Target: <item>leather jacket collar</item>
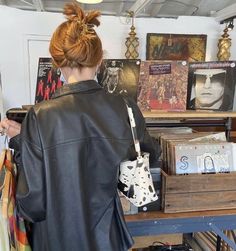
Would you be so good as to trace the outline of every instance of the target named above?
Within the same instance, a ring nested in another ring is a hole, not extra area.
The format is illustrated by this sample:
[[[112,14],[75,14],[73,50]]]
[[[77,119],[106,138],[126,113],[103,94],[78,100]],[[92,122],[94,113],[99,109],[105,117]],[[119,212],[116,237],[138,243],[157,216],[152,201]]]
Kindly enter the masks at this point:
[[[102,88],[98,83],[97,81],[93,80],[87,80],[85,81],[81,81],[76,83],[70,84],[66,84],[61,87],[62,88],[57,89],[55,93],[52,97],[53,99],[62,96],[78,92],[87,92],[89,91],[102,89]]]

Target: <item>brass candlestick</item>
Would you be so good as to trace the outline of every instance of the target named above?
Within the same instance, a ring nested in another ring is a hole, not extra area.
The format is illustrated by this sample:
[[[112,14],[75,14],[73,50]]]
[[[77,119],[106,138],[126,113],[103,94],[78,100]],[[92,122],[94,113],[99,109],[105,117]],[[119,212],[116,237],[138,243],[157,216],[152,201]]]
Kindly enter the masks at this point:
[[[228,61],[231,55],[230,52],[231,43],[231,39],[229,37],[228,30],[227,26],[224,30],[224,32],[220,39],[219,39],[218,43],[218,47],[219,51],[218,52],[217,57],[219,61]]]
[[[126,38],[126,40],[125,44],[127,48],[125,55],[126,59],[137,59],[139,57],[138,48],[139,44],[139,40],[137,36],[136,38],[136,34],[134,24],[134,12],[130,11],[129,14],[132,19],[132,25],[130,29],[131,29],[130,34],[129,32],[129,37]]]

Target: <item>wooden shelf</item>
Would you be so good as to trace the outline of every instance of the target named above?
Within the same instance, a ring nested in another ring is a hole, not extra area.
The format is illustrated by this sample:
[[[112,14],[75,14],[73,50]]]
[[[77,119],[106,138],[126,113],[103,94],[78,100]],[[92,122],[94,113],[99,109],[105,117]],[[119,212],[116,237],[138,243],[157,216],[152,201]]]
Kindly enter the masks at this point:
[[[148,220],[168,219],[174,219],[200,217],[207,217],[228,216],[236,215],[236,209],[226,209],[224,210],[219,210],[199,211],[190,212],[178,213],[165,213],[161,211],[145,212],[147,213],[144,212],[133,215],[126,215],[125,218],[127,222],[145,221]]]
[[[208,119],[217,118],[236,118],[236,112],[229,112],[209,111],[200,111],[186,110],[188,111],[181,112],[177,112],[159,111],[143,112],[143,116],[146,118],[165,119],[177,119],[188,118],[192,119],[205,118],[210,118]]]

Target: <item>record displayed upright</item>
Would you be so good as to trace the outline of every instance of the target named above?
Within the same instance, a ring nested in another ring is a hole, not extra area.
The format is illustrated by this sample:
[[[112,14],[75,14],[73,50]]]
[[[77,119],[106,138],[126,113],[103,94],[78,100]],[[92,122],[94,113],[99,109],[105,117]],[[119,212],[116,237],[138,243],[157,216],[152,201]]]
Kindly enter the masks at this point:
[[[55,93],[56,89],[60,88],[63,84],[63,82],[61,79],[61,73],[59,69],[53,68],[51,58],[39,58],[38,69],[37,81],[35,97],[35,103],[38,103],[44,100],[49,100],[54,93]]]
[[[131,96],[135,100],[137,100],[137,87],[139,79],[140,63],[140,59],[104,59],[101,66],[97,76],[98,81],[104,88],[108,93],[118,94],[118,93]]]
[[[214,61],[212,62],[197,62],[189,64],[188,90],[187,101],[187,109],[204,110],[229,111],[233,109],[234,98],[236,79],[236,61]]]
[[[142,111],[153,111],[157,110],[174,111],[186,111],[187,84],[188,70],[188,65],[186,61],[142,61],[141,63],[138,99],[138,105]]]

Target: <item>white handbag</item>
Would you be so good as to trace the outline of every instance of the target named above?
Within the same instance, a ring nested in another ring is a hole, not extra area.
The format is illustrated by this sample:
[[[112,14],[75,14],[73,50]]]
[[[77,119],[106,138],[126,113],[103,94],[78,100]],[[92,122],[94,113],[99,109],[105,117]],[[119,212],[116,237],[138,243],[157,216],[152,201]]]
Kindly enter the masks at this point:
[[[158,197],[155,191],[149,167],[149,153],[145,152],[141,153],[139,140],[138,139],[136,130],[136,126],[132,110],[127,104],[127,107],[130,123],[134,144],[135,150],[137,154],[137,158],[132,161],[124,161],[120,163],[120,171],[118,184],[118,188],[127,199],[133,204],[138,207],[145,205],[158,199]]]

